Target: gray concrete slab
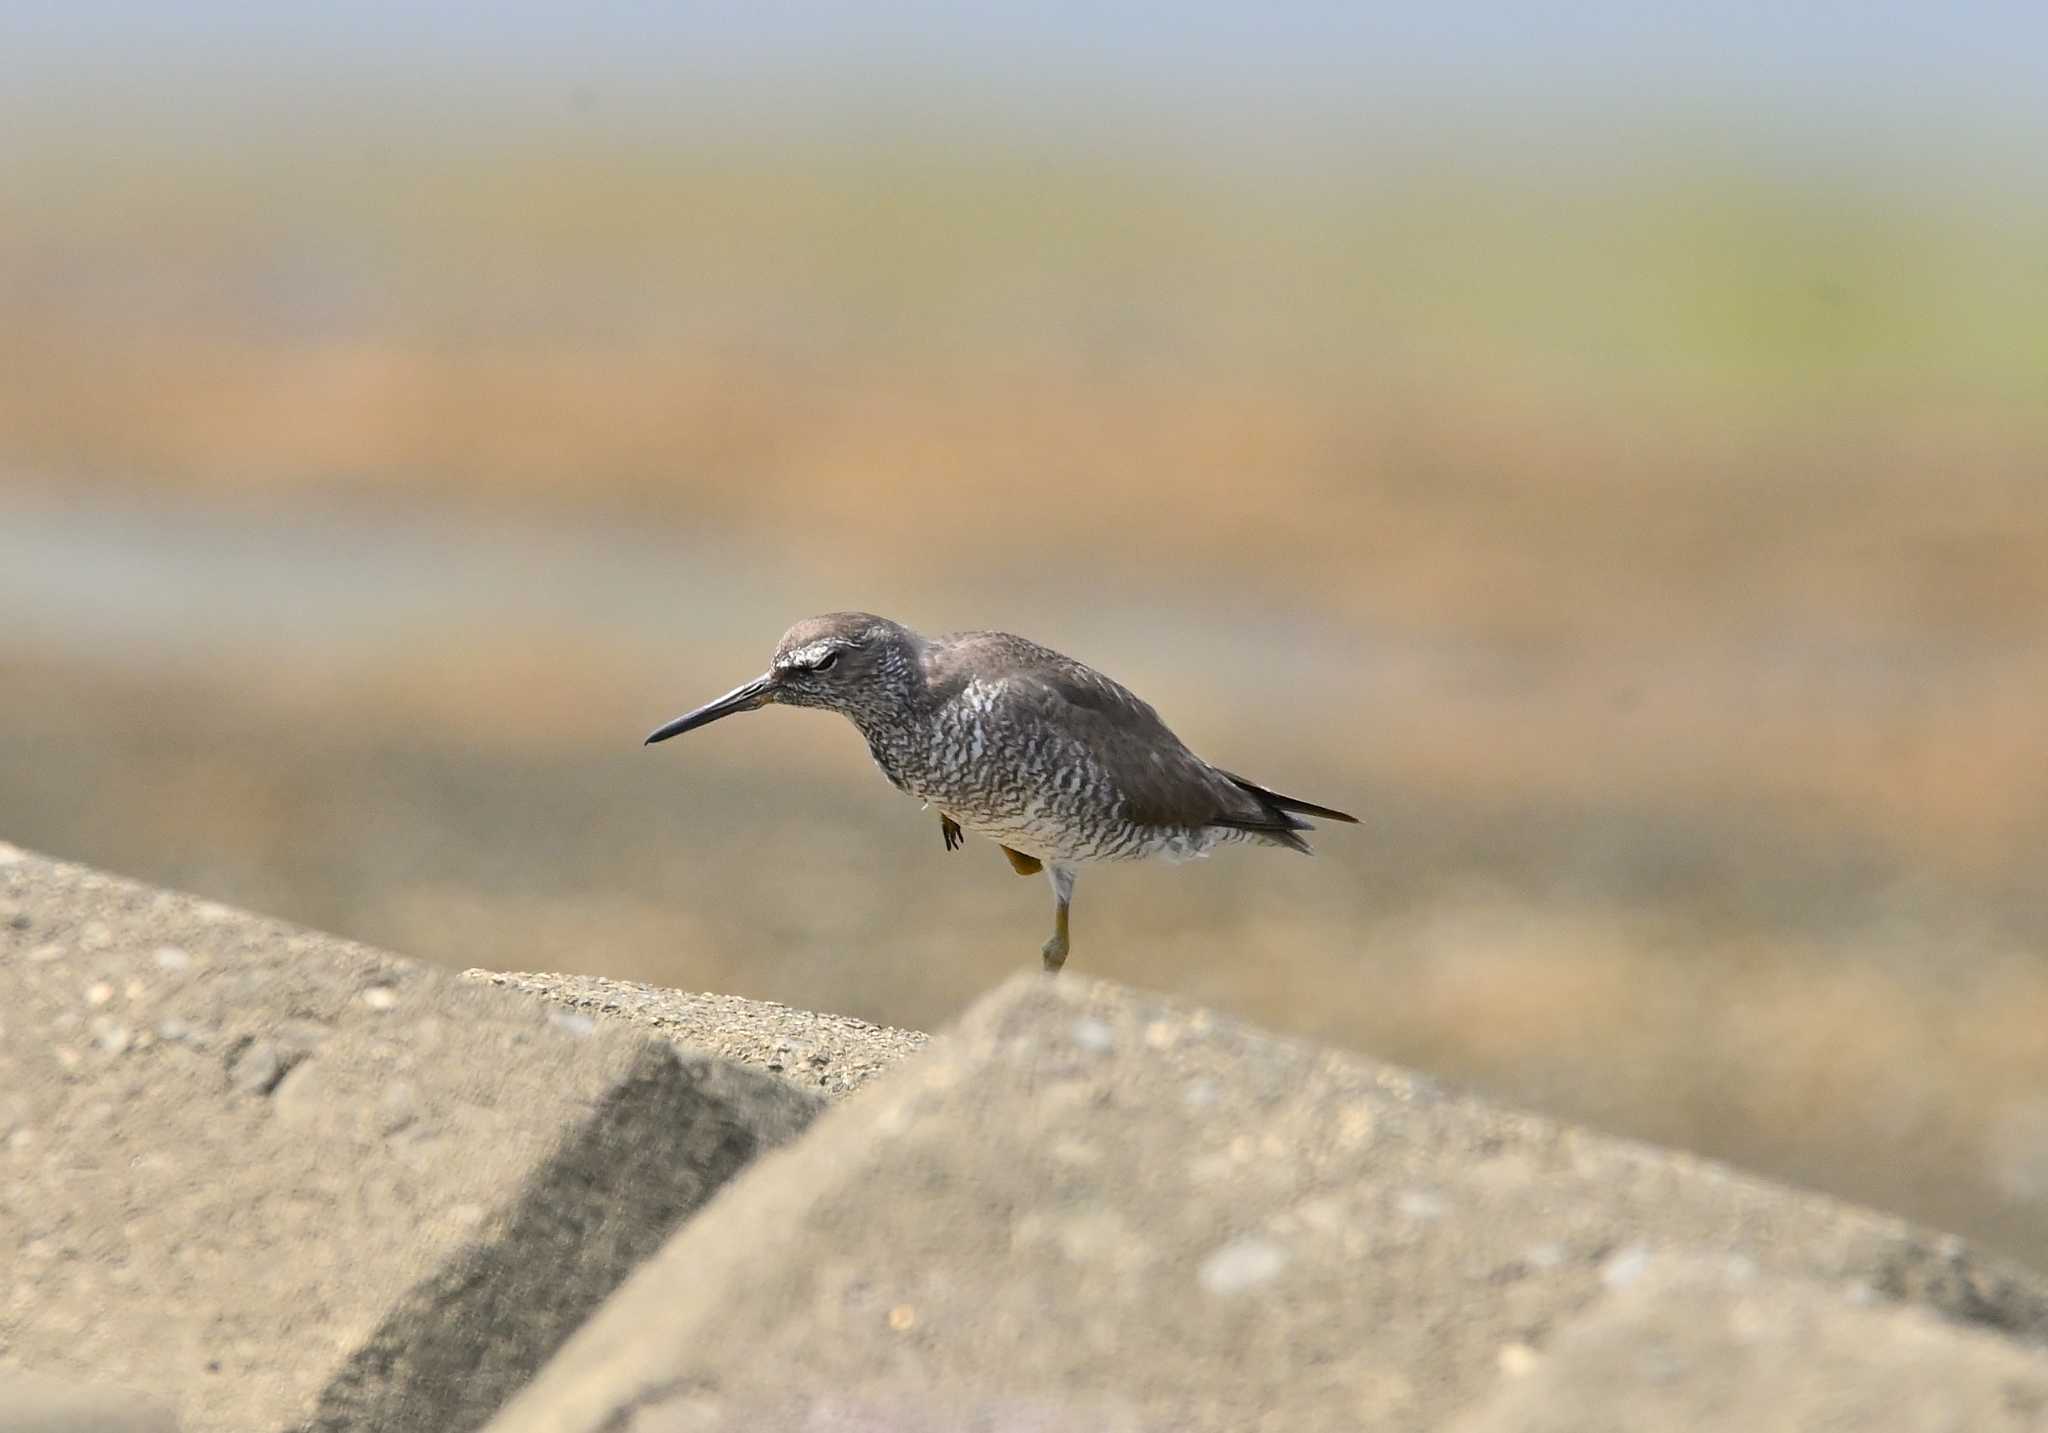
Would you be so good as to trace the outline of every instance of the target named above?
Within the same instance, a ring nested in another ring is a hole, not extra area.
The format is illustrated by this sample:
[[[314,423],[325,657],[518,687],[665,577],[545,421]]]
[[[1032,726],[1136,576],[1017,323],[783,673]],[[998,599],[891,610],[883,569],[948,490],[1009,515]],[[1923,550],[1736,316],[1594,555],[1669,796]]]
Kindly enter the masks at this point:
[[[1687,1433],[1808,1433],[1817,1429],[1862,1433],[2021,1433],[2048,1427],[2048,1353],[1925,1312],[1813,1282],[1760,1276],[1748,1261],[1663,1257],[1562,1330],[1549,1352],[1511,1357],[1496,1395],[1455,1424],[1454,1433],[1638,1433],[1642,1430],[1683,1430]]]
[[[30,1365],[145,1390],[177,1403],[187,1430],[368,1426],[448,1432],[474,1426],[684,1215],[753,1154],[800,1131],[822,1101],[771,1077],[706,1059],[382,952],[0,846],[0,1352]]]
[[[125,1390],[0,1366],[0,1433],[176,1433],[177,1421],[174,1412],[165,1404]]]
[[[639,1028],[694,1049],[768,1071],[834,1100],[848,1096],[928,1042],[924,1033],[874,1025],[863,1020],[726,995],[684,992],[646,984],[585,975],[498,972],[472,968],[463,977],[542,999],[599,1022]]]
[[[2048,1334],[2044,1281],[1889,1218],[1743,1176],[1706,1161],[1644,1147],[1450,1094],[1411,1073],[1273,1037],[1214,1015],[1072,977],[1021,977],[977,1005],[955,1031],[819,1123],[801,1143],[744,1172],[648,1262],[491,1425],[492,1433],[617,1433],[736,1427],[817,1430],[1288,1429],[1435,1429],[1662,1250],[1703,1250],[1744,1257],[1761,1270],[1909,1303],[2018,1339]]]

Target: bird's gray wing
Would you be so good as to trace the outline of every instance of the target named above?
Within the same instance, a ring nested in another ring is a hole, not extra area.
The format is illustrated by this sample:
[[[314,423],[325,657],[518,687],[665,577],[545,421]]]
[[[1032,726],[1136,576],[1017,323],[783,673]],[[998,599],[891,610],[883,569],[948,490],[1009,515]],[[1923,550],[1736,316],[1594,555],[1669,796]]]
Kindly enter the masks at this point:
[[[1185,746],[1149,704],[1106,675],[1056,651],[1006,632],[965,632],[938,639],[928,674],[932,691],[942,700],[953,699],[975,677],[1003,682],[1003,721],[1038,741],[1076,742],[1087,750],[1117,790],[1128,818],[1139,825],[1169,829],[1233,828],[1300,852],[1309,849],[1298,833],[1311,828],[1299,812],[1353,820],[1337,811],[1277,795],[1204,761]]]
[[[1045,725],[1086,746],[1123,799],[1128,818],[1142,826],[1183,829],[1261,818],[1259,804],[1191,750],[1167,727],[1154,708],[1119,683],[1078,662],[1048,652],[1050,659],[1008,674],[1006,695]]]

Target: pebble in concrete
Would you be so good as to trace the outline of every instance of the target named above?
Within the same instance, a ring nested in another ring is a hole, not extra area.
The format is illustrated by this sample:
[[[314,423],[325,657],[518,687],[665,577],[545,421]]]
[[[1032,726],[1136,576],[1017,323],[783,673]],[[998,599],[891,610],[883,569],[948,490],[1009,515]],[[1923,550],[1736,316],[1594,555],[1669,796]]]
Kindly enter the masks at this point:
[[[1212,1294],[1230,1295],[1252,1288],[1277,1276],[1286,1266],[1289,1257],[1282,1247],[1269,1240],[1261,1238],[1245,1238],[1225,1245],[1203,1261],[1197,1274],[1202,1288]]]

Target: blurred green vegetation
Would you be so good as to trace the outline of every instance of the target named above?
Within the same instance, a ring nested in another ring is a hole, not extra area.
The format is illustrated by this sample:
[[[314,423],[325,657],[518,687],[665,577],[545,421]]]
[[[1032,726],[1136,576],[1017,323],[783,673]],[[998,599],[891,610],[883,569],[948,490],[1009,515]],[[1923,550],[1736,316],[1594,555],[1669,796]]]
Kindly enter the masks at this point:
[[[727,338],[812,354],[950,358],[966,346],[1037,353],[1124,339],[1135,359],[1336,372],[1392,354],[1539,370],[1552,382],[1661,387],[1773,406],[1911,388],[2041,401],[2048,190],[1981,177],[1909,176],[1646,143],[1607,159],[1537,153],[1518,167],[1457,152],[1343,152],[1292,168],[1207,166],[1171,157],[899,138],[885,145],[659,144],[523,138],[456,146],[372,128],[353,139],[251,136],[231,146],[180,145],[136,135],[10,155],[9,308],[18,312],[108,301],[107,285],[155,300],[134,318],[275,336],[270,325],[318,309],[316,337],[630,343]],[[364,300],[321,307],[322,288]]]

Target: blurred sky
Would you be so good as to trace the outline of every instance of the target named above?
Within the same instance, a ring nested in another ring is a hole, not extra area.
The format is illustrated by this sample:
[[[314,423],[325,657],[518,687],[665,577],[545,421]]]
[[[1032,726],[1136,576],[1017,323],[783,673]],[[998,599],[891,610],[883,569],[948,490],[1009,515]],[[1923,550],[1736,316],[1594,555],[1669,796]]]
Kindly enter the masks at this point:
[[[1535,4],[1345,4],[1306,0],[1253,6],[1189,0],[1169,5],[1000,4],[907,0],[885,6],[845,3],[575,4],[524,0],[418,5],[391,0],[284,6],[261,0],[94,0],[65,5],[8,0],[0,12],[0,114],[81,124],[129,119],[137,109],[195,123],[257,107],[433,110],[446,121],[556,120],[566,110],[597,124],[715,124],[723,133],[801,129],[862,114],[886,123],[931,110],[1032,136],[1111,123],[1119,141],[1193,140],[1221,155],[1245,145],[1264,160],[1315,140],[1482,130],[1499,139],[1565,128],[1583,140],[1617,140],[1598,120],[1619,110],[1683,123],[1709,113],[1720,131],[1767,136],[1791,153],[1878,155],[1888,164],[2025,161],[2048,132],[2048,7],[2037,3],[1932,4],[1910,0],[1728,0],[1715,4],[1647,5],[1631,0]]]

